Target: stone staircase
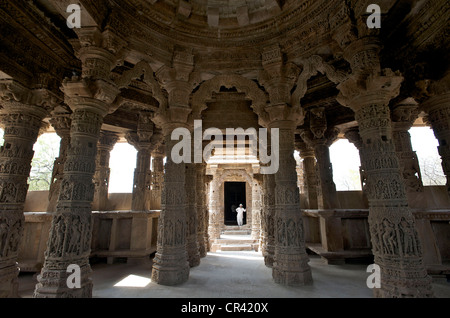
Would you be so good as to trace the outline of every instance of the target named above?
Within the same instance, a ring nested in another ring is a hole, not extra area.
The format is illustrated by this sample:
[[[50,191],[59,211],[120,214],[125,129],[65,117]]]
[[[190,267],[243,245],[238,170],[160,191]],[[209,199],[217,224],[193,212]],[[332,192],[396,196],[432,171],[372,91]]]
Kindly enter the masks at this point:
[[[235,226],[226,226],[225,230],[222,231],[220,238],[215,240],[211,246],[211,252],[224,251],[258,251],[259,247],[259,241],[251,238],[251,229],[245,226],[241,227]]]

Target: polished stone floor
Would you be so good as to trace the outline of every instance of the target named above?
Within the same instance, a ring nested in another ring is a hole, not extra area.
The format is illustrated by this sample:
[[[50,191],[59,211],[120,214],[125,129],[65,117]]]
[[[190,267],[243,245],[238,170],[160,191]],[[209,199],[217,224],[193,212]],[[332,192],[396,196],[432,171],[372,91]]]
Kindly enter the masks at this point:
[[[93,298],[262,298],[372,298],[372,291],[366,286],[366,281],[370,273],[366,272],[367,264],[328,265],[319,257],[315,255],[310,255],[310,264],[314,282],[311,286],[297,287],[288,287],[279,285],[273,282],[271,269],[266,267],[260,252],[241,251],[235,252],[224,252],[208,253],[207,257],[203,258],[200,265],[190,270],[190,277],[187,282],[178,286],[162,286],[151,282],[151,260],[145,264],[130,264],[117,262],[111,265],[104,263],[97,263],[92,265],[93,273],[92,277],[94,285]],[[24,298],[31,298],[36,280],[35,274],[23,273],[20,277],[20,296]],[[444,278],[434,279],[433,286],[437,298],[450,298],[450,283]]]

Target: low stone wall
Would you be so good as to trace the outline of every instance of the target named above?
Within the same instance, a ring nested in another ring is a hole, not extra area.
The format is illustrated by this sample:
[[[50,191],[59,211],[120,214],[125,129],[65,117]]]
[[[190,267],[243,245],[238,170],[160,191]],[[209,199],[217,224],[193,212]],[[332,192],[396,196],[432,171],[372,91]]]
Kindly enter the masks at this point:
[[[305,237],[307,248],[319,255],[330,264],[340,264],[351,258],[372,258],[368,217],[369,210],[362,209],[357,210],[341,209],[337,210],[302,210],[305,227]],[[436,275],[450,274],[450,209],[430,210],[413,209],[413,214],[416,220],[416,228],[422,243],[424,260],[429,274]]]
[[[349,209],[347,210],[303,210],[303,217],[310,230],[305,235],[306,245],[310,250],[319,255],[330,264],[344,264],[346,259],[357,258],[372,258],[369,228],[368,225],[368,210],[358,209]]]
[[[128,211],[114,211],[110,212],[93,212],[94,219],[93,226],[93,236],[91,248],[91,256],[104,257],[108,257],[108,263],[112,263],[115,258],[127,258],[128,262],[132,261],[149,259],[147,257],[156,251],[158,219],[160,215],[159,211],[142,212]]]
[[[113,211],[111,212],[93,212],[93,236],[91,244],[91,257],[107,257],[108,263],[112,263],[116,258],[127,258],[128,262],[137,261],[144,261],[148,260],[149,256],[156,251],[157,233],[158,219],[161,211],[136,212],[126,211]],[[38,272],[42,268],[44,261],[44,255],[46,248],[53,214],[44,212],[27,212],[25,215],[24,235],[21,243],[18,261],[21,271],[26,272]]]

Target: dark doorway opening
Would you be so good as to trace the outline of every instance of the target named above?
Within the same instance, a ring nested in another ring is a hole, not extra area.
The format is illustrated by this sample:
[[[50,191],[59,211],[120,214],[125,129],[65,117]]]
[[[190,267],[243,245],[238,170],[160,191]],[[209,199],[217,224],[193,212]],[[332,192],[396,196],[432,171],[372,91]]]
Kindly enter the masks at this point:
[[[239,204],[243,204],[243,205],[246,210],[246,182],[225,182],[224,187],[225,194],[224,197],[225,202],[224,221],[225,225],[237,225],[237,220],[236,218],[237,214],[235,210],[238,206],[239,208]],[[244,213],[244,217],[243,224],[246,225],[246,213]]]

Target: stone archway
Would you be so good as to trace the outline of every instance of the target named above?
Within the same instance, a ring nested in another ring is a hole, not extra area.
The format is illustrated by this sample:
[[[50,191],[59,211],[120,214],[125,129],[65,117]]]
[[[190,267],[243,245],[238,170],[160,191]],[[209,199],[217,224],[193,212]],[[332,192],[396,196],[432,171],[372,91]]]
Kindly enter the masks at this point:
[[[252,219],[253,211],[252,196],[253,178],[252,173],[249,173],[245,167],[237,167],[233,169],[217,169],[213,174],[213,179],[210,185],[210,205],[209,209],[210,213],[209,220],[209,229],[208,229],[211,240],[220,238],[221,231],[225,229],[224,216],[224,182],[246,182],[246,191],[247,195],[245,204],[247,208],[247,223],[250,228],[252,225]]]
[[[258,115],[259,124],[264,127],[267,120],[268,115],[264,110],[266,106],[268,99],[265,92],[259,88],[256,83],[242,76],[233,74],[227,74],[225,75],[218,75],[213,78],[202,83],[197,91],[193,94],[192,101],[192,115],[194,119],[201,118],[201,113],[208,108],[207,101],[211,99],[213,94],[220,92],[221,87],[232,88],[236,88],[238,92],[245,93],[246,97],[252,101],[251,109]]]

